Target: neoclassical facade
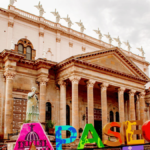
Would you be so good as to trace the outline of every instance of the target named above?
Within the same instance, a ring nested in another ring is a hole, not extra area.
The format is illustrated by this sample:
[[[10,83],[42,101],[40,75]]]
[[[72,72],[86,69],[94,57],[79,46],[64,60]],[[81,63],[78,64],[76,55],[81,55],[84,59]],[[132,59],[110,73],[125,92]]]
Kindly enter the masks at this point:
[[[0,132],[1,138],[7,139],[9,134],[15,132],[19,129],[19,122],[25,120],[26,105],[27,99],[27,93],[30,92],[33,86],[37,88],[37,93],[39,100],[40,122],[45,122],[50,119],[54,121],[56,125],[72,125],[78,132],[78,137],[80,136],[79,129],[83,129],[86,123],[92,123],[99,135],[103,140],[107,138],[102,132],[102,127],[106,124],[113,121],[122,122],[129,120],[141,120],[144,122],[149,119],[149,115],[150,93],[148,87],[149,80],[148,73],[148,69],[149,63],[145,61],[144,57],[138,56],[130,52],[106,43],[100,40],[95,39],[84,34],[65,27],[58,23],[54,23],[45,19],[45,18],[36,16],[18,9],[10,5],[7,10],[0,8],[0,25],[1,29],[0,40],[1,49],[0,58]],[[123,129],[114,128],[115,131],[123,131]]]

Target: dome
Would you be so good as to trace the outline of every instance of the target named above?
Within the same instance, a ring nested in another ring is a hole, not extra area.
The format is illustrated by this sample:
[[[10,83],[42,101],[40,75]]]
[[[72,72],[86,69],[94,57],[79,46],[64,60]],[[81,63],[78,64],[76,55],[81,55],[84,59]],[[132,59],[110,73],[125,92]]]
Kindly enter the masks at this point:
[[[25,138],[26,141],[35,141],[39,140],[39,137],[36,132],[32,131],[28,133]]]
[[[35,125],[30,124],[32,125],[28,125],[31,127],[31,131],[26,135],[25,140],[28,141],[35,141],[39,140],[39,137],[37,133],[33,131],[33,126]]]

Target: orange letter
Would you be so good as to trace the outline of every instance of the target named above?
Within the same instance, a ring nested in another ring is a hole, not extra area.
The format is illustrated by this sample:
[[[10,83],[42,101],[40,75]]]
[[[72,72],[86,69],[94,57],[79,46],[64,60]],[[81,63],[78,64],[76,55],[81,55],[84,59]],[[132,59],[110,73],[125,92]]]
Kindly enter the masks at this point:
[[[114,132],[109,129],[112,127],[121,127],[121,123],[117,122],[110,122],[112,123],[108,123],[108,124],[104,126],[103,130],[104,134],[107,134],[105,135],[116,137],[118,140],[115,142],[110,141],[106,140],[105,139],[104,144],[108,145],[109,146],[118,146],[122,145],[124,138],[123,140],[123,135],[122,134],[118,132]]]

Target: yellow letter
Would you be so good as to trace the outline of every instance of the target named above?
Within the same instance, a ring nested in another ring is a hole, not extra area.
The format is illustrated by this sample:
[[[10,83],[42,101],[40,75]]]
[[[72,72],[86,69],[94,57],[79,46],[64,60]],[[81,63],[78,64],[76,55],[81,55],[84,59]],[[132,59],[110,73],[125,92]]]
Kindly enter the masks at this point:
[[[132,130],[132,126],[135,125],[142,125],[142,121],[126,121],[125,123],[125,127],[126,137],[127,145],[142,144],[146,143],[145,142],[144,139],[134,140],[133,139],[133,134],[141,134],[142,132],[142,130]]]

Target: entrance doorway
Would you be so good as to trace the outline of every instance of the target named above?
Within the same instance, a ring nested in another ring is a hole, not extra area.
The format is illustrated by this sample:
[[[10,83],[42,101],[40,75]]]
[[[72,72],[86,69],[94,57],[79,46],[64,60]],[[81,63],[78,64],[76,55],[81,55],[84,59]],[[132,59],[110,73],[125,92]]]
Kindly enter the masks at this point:
[[[97,133],[102,140],[102,122],[101,109],[98,109],[94,108],[94,127]],[[86,123],[88,123],[88,108],[86,108]]]
[[[96,120],[94,120],[94,126],[97,133],[101,139],[102,141],[102,121]]]

